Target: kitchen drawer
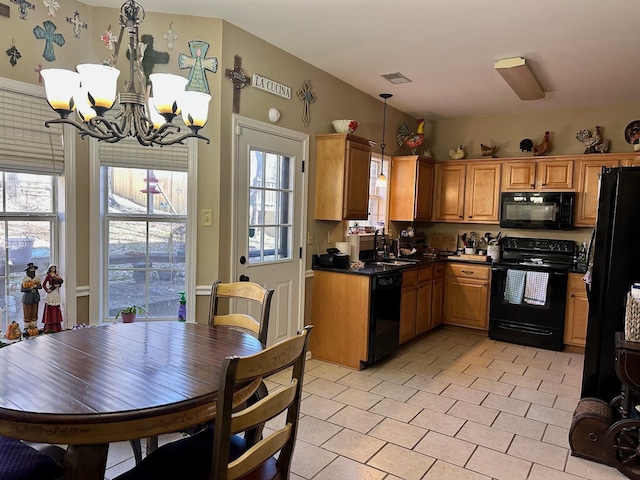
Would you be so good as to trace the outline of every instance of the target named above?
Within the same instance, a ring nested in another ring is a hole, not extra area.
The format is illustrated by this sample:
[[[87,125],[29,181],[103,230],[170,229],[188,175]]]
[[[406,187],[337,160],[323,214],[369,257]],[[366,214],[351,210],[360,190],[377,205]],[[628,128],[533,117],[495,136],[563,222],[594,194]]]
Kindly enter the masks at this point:
[[[438,278],[444,276],[445,266],[444,264],[440,264],[433,266],[433,276],[434,278]]]
[[[447,275],[451,275],[466,278],[482,280],[488,280],[490,277],[490,268],[492,267],[479,265],[456,263],[447,264]]]
[[[433,275],[433,267],[429,266],[430,267],[423,267],[418,269],[417,272],[417,279],[418,283],[424,282],[432,279]]]
[[[402,277],[402,287],[412,286],[416,284],[417,283],[418,275],[418,270],[417,269],[414,269],[403,272]]]

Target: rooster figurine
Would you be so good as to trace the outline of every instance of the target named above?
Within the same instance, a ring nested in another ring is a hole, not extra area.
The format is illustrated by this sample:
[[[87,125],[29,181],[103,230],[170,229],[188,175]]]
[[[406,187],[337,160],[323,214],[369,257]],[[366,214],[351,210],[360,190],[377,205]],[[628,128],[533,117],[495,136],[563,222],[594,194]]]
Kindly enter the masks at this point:
[[[551,146],[549,138],[550,133],[549,131],[545,131],[544,137],[540,144],[535,145],[532,149],[534,156],[540,156],[545,154],[551,150]]]
[[[458,145],[460,146],[456,149],[451,149],[449,150],[449,154],[450,158],[456,160],[463,159],[465,155],[465,152],[462,145]]]
[[[494,157],[496,152],[497,152],[498,147],[499,146],[495,145],[492,146],[481,143],[480,145],[482,154],[482,156]]]
[[[585,154],[594,153],[604,153],[608,152],[610,144],[610,140],[602,140],[601,135],[601,126],[596,126],[593,135],[588,129],[579,130],[575,137],[585,145]]]
[[[408,125],[403,124],[399,127],[397,135],[398,145],[402,146],[403,143],[412,149],[412,154],[416,154],[418,147],[423,144],[424,139],[424,135],[425,119],[417,119],[418,126],[416,133],[410,133],[410,129]]]

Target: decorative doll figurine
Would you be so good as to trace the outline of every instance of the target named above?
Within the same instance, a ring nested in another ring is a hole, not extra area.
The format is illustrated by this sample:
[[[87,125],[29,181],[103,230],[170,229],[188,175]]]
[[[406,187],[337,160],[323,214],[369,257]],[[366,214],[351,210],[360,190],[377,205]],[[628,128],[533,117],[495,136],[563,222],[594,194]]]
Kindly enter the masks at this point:
[[[36,275],[37,266],[32,263],[28,263],[25,271],[26,273],[22,280],[21,287],[23,308],[24,326],[25,330],[35,329],[37,332],[38,308],[40,297],[39,290],[42,289],[41,281]]]
[[[42,285],[47,294],[44,300],[45,304],[43,316],[44,332],[60,332],[62,329],[61,325],[62,321],[61,304],[60,287],[64,281],[57,272],[57,266],[53,264],[48,267],[47,274]]]

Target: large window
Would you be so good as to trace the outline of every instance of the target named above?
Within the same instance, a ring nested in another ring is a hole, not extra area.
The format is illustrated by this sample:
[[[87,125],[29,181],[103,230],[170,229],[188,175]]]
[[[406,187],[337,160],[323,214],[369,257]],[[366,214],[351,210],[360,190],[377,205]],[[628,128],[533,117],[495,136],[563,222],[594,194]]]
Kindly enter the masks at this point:
[[[352,229],[356,227],[372,227],[381,228],[386,225],[387,211],[387,187],[380,187],[376,186],[376,181],[383,169],[388,179],[389,173],[388,169],[389,161],[387,157],[383,168],[381,157],[372,156],[370,165],[369,180],[369,204],[368,217],[366,221],[350,221],[349,225]]]
[[[55,207],[55,184],[53,176],[6,172],[0,172],[0,306],[3,312],[3,319],[0,329],[6,332],[8,323],[16,320],[23,329],[23,320],[20,288],[25,268],[31,262],[38,266],[38,275],[42,280],[50,263],[55,261],[55,244],[54,240],[57,236],[57,215]],[[43,302],[40,302],[40,318],[42,318]]]
[[[187,218],[187,172],[119,167],[102,167],[102,189],[106,194],[105,201],[104,230],[106,237],[106,283],[107,297],[105,318],[113,318],[121,308],[135,304],[146,307],[149,318],[177,318],[180,292],[185,292],[185,265]]]

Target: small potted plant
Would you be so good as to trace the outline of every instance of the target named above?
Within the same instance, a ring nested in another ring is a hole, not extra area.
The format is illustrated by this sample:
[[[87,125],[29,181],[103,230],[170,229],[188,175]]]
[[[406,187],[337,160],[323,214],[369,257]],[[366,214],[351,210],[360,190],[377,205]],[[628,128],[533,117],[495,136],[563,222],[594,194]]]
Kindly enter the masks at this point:
[[[141,313],[148,313],[144,306],[134,304],[130,306],[122,308],[117,312],[115,317],[116,321],[121,315],[123,323],[134,323],[136,316],[136,314]]]

